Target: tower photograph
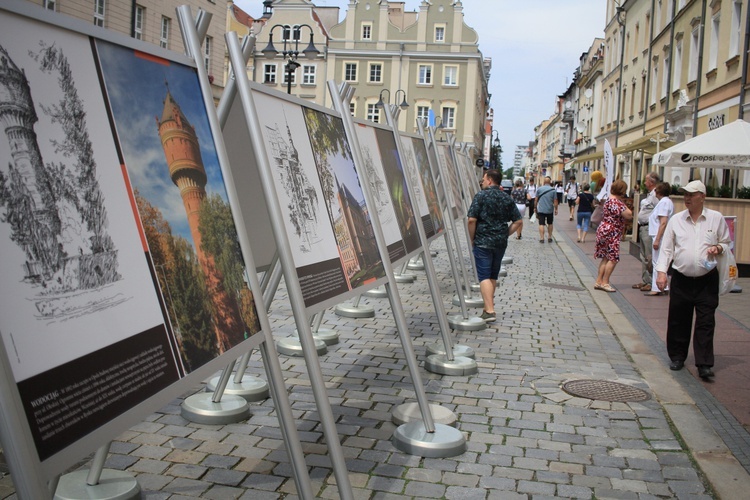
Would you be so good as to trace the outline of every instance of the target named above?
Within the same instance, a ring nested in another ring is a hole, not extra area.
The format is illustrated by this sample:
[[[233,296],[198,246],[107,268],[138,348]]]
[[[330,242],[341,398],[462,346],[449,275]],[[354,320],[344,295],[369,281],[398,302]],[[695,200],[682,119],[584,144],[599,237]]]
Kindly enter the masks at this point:
[[[188,370],[193,370],[233,347],[259,330],[252,296],[245,279],[245,269],[222,174],[195,70],[105,42],[98,41],[97,46],[110,108],[154,269],[172,327]]]

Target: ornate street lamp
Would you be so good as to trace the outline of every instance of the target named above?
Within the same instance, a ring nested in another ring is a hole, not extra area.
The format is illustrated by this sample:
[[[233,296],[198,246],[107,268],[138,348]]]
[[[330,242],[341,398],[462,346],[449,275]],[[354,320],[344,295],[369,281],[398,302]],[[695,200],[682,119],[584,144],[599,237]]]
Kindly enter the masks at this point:
[[[297,61],[300,53],[299,48],[299,44],[301,36],[301,30],[304,26],[310,30],[310,40],[308,45],[301,53],[309,60],[313,60],[321,53],[315,46],[313,40],[314,32],[311,26],[306,24],[286,25],[277,24],[271,27],[269,34],[269,40],[268,44],[261,52],[269,59],[275,58],[279,53],[273,43],[273,33],[276,28],[282,28],[282,35],[283,49],[281,53],[283,58],[287,59],[285,68],[287,83],[287,90],[290,95],[291,93],[292,75],[300,65]]]
[[[387,88],[380,91],[378,103],[377,101],[376,106],[378,108],[383,108],[386,102],[390,102],[390,92]],[[398,106],[403,110],[409,107],[409,105],[406,99],[406,91],[400,89],[395,92],[395,99],[397,102],[398,98],[399,92],[403,93],[403,101]],[[385,91],[388,95],[385,101],[383,99],[383,94]]]

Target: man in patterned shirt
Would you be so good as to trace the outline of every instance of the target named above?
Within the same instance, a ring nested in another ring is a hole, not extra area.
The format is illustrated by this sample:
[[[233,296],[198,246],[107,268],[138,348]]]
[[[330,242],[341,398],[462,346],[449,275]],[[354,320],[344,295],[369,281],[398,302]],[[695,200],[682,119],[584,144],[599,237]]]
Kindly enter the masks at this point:
[[[480,290],[484,304],[484,310],[481,317],[488,323],[496,320],[494,305],[494,295],[497,285],[497,280],[508,241],[508,237],[521,229],[523,223],[518,209],[510,196],[500,189],[501,173],[493,169],[485,172],[481,182],[482,190],[476,194],[468,211],[468,227],[478,278],[480,282]]]

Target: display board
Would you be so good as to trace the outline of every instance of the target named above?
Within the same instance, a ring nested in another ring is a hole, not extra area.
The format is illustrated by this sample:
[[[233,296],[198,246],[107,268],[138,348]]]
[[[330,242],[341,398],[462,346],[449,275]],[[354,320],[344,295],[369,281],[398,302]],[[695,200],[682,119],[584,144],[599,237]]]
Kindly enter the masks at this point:
[[[401,140],[405,157],[404,163],[414,189],[416,200],[426,237],[430,240],[441,234],[444,229],[444,223],[438,200],[436,186],[430,168],[426,147],[422,138],[402,135]]]
[[[437,144],[438,155],[445,172],[446,177],[445,181],[451,198],[450,205],[452,212],[452,216],[454,220],[464,217],[466,212],[464,204],[463,194],[458,176],[457,166],[452,153],[450,144],[443,142]]]
[[[17,429],[18,441],[28,432],[40,462],[56,463],[41,469],[54,474],[93,451],[221,366],[219,356],[259,332],[254,299],[244,281],[245,271],[196,71],[182,58],[177,62],[121,46],[131,40],[34,8],[32,16],[59,21],[58,26],[0,9],[0,119],[5,137],[0,141],[0,268],[1,276],[0,335],[7,357],[0,360],[4,372],[12,373],[17,393],[0,396],[7,411],[11,400],[21,402],[27,428]]]
[[[306,307],[324,305],[350,291],[365,291],[369,285],[374,286],[385,273],[375,239],[359,177],[354,165],[350,148],[340,116],[261,91],[255,86],[252,97],[256,107],[265,149],[261,154],[266,154],[273,171],[275,194],[285,216],[285,229]]]

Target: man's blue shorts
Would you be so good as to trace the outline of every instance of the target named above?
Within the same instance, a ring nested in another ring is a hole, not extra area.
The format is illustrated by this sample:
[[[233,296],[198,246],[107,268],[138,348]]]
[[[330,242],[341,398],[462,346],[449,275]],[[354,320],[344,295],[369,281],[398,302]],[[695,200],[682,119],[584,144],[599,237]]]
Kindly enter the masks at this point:
[[[473,247],[473,253],[479,282],[489,279],[497,280],[501,267],[502,260],[507,247],[507,243],[500,248],[492,249]]]

